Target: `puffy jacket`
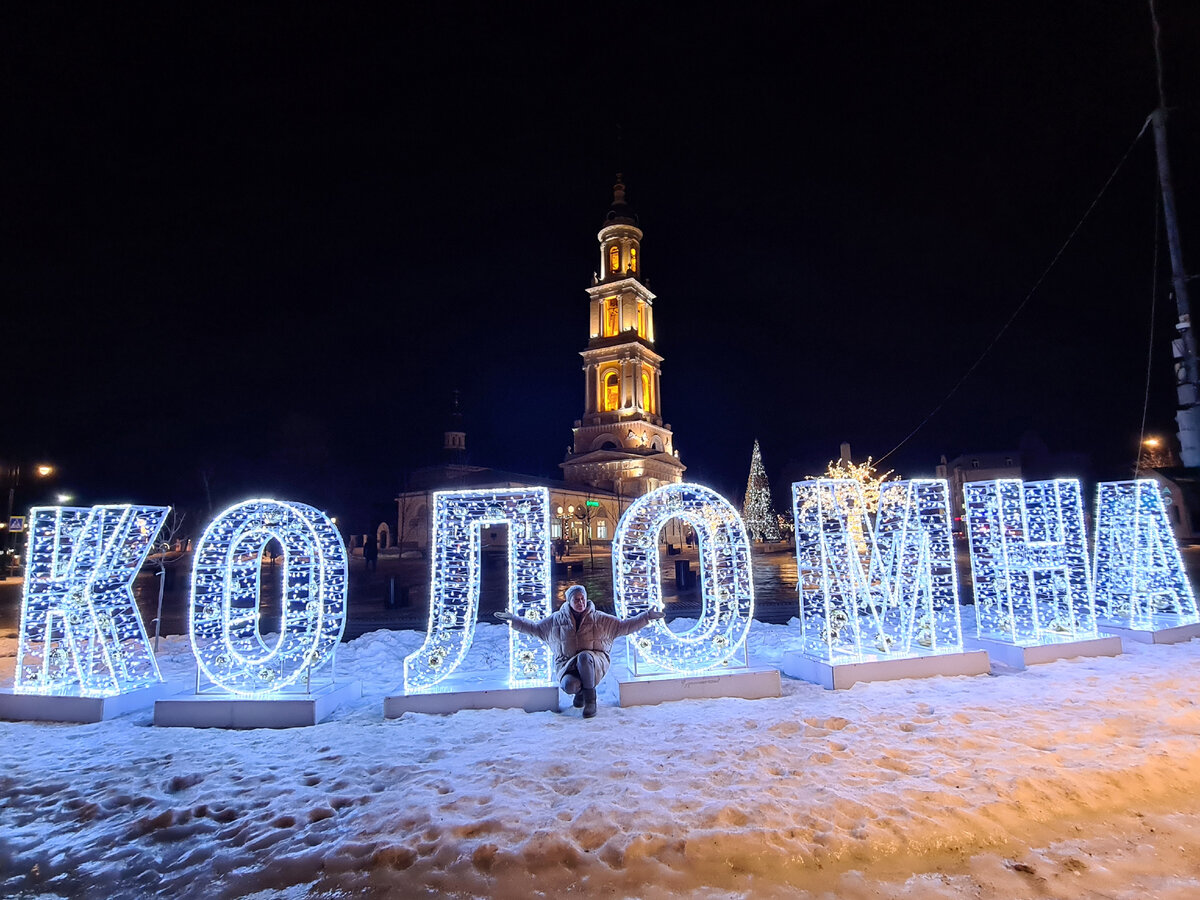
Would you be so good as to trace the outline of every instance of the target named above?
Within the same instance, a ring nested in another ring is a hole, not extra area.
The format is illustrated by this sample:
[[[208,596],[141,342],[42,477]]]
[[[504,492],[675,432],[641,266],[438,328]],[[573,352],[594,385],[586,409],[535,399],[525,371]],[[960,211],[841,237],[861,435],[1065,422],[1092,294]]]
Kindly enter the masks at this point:
[[[554,655],[555,679],[561,679],[580,651],[589,650],[595,655],[597,684],[606,675],[611,663],[610,651],[616,638],[633,633],[649,623],[649,610],[624,620],[596,609],[590,599],[576,629],[569,602],[564,602],[556,612],[537,622],[514,616],[510,621],[511,626],[521,632],[535,636],[548,643]]]

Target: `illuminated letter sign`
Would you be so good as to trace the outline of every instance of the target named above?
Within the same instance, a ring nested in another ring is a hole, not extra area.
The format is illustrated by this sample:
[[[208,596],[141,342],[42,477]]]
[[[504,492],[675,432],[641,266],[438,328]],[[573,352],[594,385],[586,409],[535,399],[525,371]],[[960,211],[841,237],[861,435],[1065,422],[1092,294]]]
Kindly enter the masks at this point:
[[[156,684],[162,680],[130,587],[170,508],[112,505],[87,508],[44,507],[31,509],[28,566],[23,598],[14,685],[14,693],[75,695],[89,697],[112,696]]]
[[[964,484],[965,512],[970,549],[979,637],[1027,646],[1094,638],[1098,635],[1086,548],[1080,486],[1076,478],[1026,483],[1014,478]]]
[[[1104,619],[1125,627],[1150,630],[1198,622],[1197,607],[1157,484],[1151,480],[1100,483],[1098,491],[1095,548],[1095,592],[1097,612]]]
[[[684,674],[703,672],[726,664],[743,646],[750,629],[754,606],[749,543],[743,522],[735,509],[715,491],[694,484],[669,484],[637,499],[626,511],[617,526],[613,544],[614,588],[616,613],[623,618],[663,606],[658,544],[660,532],[670,519],[678,518],[692,525],[699,537],[699,564],[703,604],[701,616],[692,630],[675,634],[660,620],[629,638],[638,657],[673,672]]]
[[[877,527],[872,526],[860,483],[847,479],[823,479],[793,484],[793,507],[800,586],[800,612],[804,653],[816,659],[836,663],[962,652],[962,637],[946,481],[939,479],[919,479],[886,483],[881,487]]]
[[[326,514],[302,504],[261,499],[249,500],[226,509],[207,527],[196,549],[191,598],[190,631],[193,651],[205,677],[232,693],[245,696],[264,696],[296,682],[308,668],[317,669],[340,641],[346,618],[347,556],[339,532]],[[259,618],[261,560],[264,547],[273,537],[283,547],[282,588],[282,613],[279,636],[271,642],[261,633]]]
[[[429,625],[423,646],[405,659],[405,693],[427,693],[456,670],[471,645],[479,607],[480,579],[481,527],[508,524],[509,612],[536,622],[552,612],[550,593],[549,500],[546,488],[497,489],[434,493],[430,609]],[[538,639],[509,628],[509,686],[524,687],[552,684],[550,650]]]

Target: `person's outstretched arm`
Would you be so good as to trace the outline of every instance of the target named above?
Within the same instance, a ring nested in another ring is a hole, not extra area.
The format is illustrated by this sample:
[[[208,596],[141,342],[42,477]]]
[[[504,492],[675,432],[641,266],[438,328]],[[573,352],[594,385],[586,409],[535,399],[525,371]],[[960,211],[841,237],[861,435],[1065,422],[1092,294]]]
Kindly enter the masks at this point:
[[[661,609],[648,609],[637,615],[619,621],[616,631],[617,637],[628,635],[641,629],[652,621],[662,619],[666,616]]]
[[[511,627],[520,632],[532,635],[542,640],[547,638],[551,625],[551,616],[547,616],[539,621],[535,622],[505,611],[495,612],[494,616],[502,621],[506,621]]]

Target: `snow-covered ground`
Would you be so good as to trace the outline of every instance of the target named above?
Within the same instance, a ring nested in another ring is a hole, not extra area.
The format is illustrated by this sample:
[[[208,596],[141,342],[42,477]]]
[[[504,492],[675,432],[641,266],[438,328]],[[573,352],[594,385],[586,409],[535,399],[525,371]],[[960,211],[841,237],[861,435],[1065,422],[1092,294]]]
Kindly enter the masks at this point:
[[[338,674],[363,680],[364,698],[315,728],[248,732],[154,728],[148,711],[92,726],[0,723],[0,895],[30,897],[234,897],[450,896],[763,897],[1193,898],[1200,895],[1200,643],[1136,648],[1117,658],[1067,661],[991,676],[864,684],[839,693],[785,678],[781,699],[692,701],[618,710],[613,683],[603,685],[600,716],[489,710],[383,720],[381,699],[401,682],[403,657],[422,641],[416,632],[374,632],[340,648]],[[505,666],[505,626],[480,625],[468,667]],[[787,627],[756,624],[751,637],[755,662],[777,662],[796,633]],[[170,638],[159,655],[165,674],[183,688],[193,675],[186,638]],[[11,684],[14,641],[3,641],[0,680]]]

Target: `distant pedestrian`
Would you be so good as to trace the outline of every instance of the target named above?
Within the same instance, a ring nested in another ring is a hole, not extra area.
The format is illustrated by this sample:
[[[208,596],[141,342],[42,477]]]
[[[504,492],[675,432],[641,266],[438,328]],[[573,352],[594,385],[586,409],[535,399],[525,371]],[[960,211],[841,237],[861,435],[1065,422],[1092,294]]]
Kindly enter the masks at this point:
[[[377,571],[378,548],[377,539],[374,534],[367,534],[364,541],[363,550],[363,555],[366,565],[366,571]]]

